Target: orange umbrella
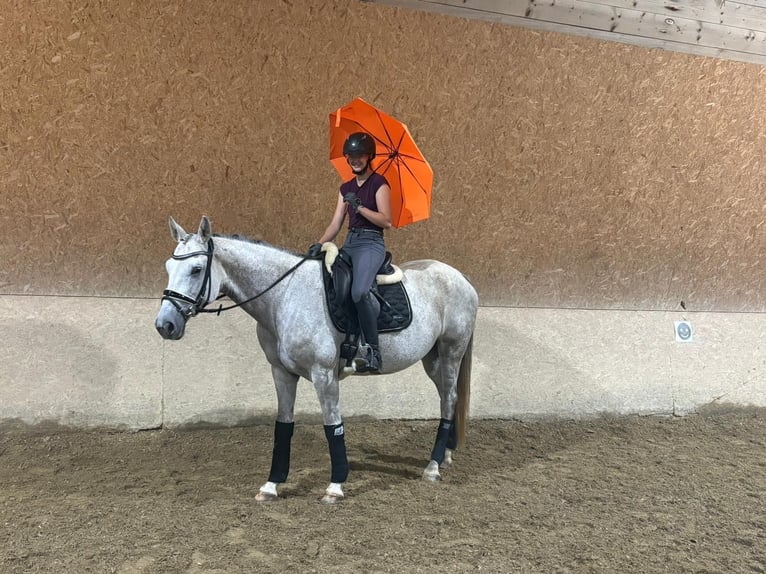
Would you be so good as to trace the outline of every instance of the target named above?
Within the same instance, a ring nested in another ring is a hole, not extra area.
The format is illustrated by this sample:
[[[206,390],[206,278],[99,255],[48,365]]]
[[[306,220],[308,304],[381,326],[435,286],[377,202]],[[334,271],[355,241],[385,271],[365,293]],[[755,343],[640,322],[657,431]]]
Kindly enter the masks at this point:
[[[371,135],[376,143],[376,157],[372,163],[373,170],[387,178],[391,189],[392,225],[397,228],[429,218],[433,174],[432,170],[415,143],[406,125],[388,115],[358,97],[350,103],[330,114],[330,160],[345,182],[354,176],[343,154],[343,145],[348,136],[355,132],[365,132]]]

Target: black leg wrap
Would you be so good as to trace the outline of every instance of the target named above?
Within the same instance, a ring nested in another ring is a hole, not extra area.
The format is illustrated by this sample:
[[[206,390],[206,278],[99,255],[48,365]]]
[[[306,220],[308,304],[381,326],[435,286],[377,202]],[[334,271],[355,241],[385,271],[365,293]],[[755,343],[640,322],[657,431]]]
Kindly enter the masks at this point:
[[[453,423],[450,429],[449,435],[446,446],[448,449],[453,450],[457,449],[458,443],[457,438],[456,425],[453,420]]]
[[[342,483],[346,481],[349,473],[349,467],[347,457],[343,423],[336,425],[324,425],[324,430],[328,443],[332,469],[331,476],[331,482],[336,483]]]
[[[440,419],[440,421],[434,446],[431,455],[431,460],[433,460],[440,464],[444,461],[445,453],[450,435],[450,433],[454,434],[454,423],[445,419]]]
[[[271,469],[268,481],[276,483],[282,483],[286,481],[288,476],[290,463],[291,441],[294,429],[294,423],[284,423],[276,421],[274,431],[274,444],[273,448]]]

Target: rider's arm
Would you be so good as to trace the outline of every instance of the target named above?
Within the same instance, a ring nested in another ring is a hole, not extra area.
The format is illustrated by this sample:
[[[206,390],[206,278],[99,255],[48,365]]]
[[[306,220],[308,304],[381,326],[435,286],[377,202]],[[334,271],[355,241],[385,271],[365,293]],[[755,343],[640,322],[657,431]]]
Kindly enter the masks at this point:
[[[390,195],[390,187],[386,184],[382,184],[376,193],[377,212],[361,205],[357,212],[380,228],[387,229],[392,227],[391,218]]]
[[[342,196],[339,192],[335,211],[333,215],[332,220],[319,240],[319,243],[323,243],[334,240],[340,231],[346,214],[346,206]]]

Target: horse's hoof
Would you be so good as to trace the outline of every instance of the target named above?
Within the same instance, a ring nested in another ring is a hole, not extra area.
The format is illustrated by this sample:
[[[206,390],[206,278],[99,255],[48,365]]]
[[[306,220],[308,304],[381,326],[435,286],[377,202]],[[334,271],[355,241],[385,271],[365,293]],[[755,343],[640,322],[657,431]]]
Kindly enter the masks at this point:
[[[273,503],[278,501],[278,495],[260,491],[255,497],[256,502],[261,503]]]
[[[441,480],[441,476],[439,472],[439,465],[435,460],[431,460],[423,473],[423,479],[432,482],[436,482]]]
[[[336,504],[340,502],[344,499],[344,495],[329,494],[325,494],[320,501],[324,504]]]
[[[344,495],[341,483],[331,483],[326,490],[321,502],[325,504],[335,504],[343,500]]]
[[[255,498],[256,502],[261,503],[272,503],[278,501],[277,484],[272,482],[267,482],[260,488],[258,493]]]

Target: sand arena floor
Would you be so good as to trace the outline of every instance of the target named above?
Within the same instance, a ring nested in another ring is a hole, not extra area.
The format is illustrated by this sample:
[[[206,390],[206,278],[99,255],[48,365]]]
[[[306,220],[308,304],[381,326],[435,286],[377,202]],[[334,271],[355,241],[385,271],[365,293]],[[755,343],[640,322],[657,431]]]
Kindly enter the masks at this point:
[[[766,410],[720,409],[684,418],[606,418],[584,422],[524,423],[509,421],[471,421],[466,448],[456,454],[456,466],[436,485],[420,480],[435,432],[436,421],[346,422],[351,470],[344,503],[332,507],[318,502],[329,479],[329,459],[321,426],[297,424],[293,443],[292,472],[277,504],[259,505],[252,499],[269,471],[272,427],[264,426],[232,429],[128,433],[66,432],[53,433],[4,431],[0,437],[0,573],[259,573],[314,572],[322,573],[497,572],[549,573],[564,572],[766,572]]]

